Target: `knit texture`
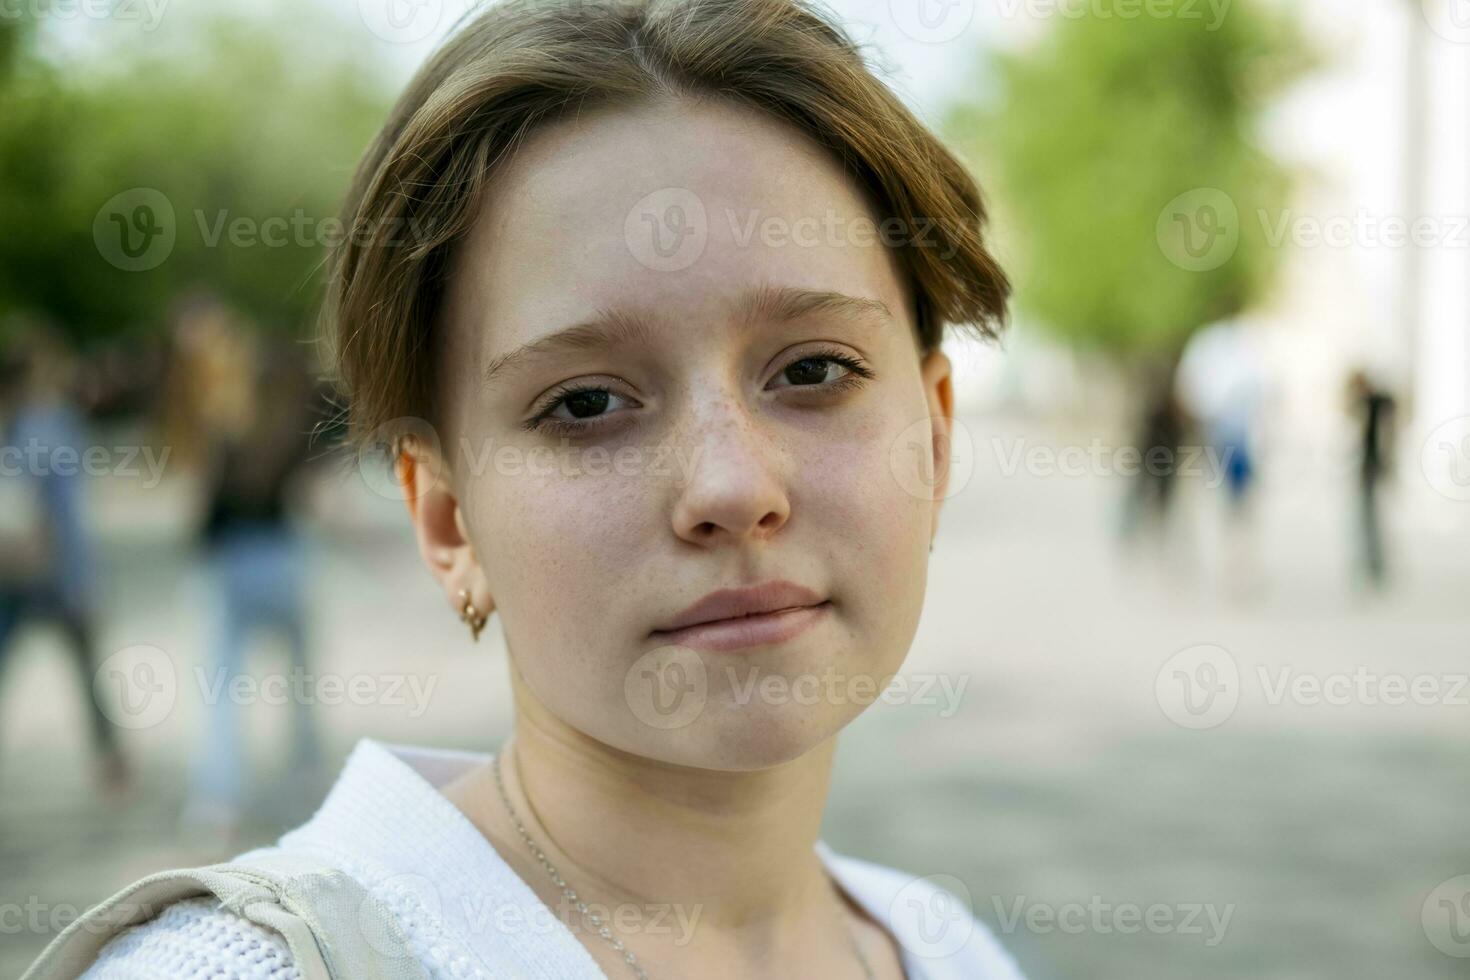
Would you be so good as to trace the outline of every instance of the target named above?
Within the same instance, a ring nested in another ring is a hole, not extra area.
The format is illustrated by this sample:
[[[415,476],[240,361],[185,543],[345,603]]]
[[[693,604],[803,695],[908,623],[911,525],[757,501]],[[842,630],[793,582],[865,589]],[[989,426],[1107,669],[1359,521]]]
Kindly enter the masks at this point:
[[[315,817],[282,837],[277,848],[308,854],[349,874],[388,907],[404,928],[412,954],[436,980],[608,980],[588,951],[467,819],[437,788],[488,756],[383,744],[364,739],[357,746]],[[834,880],[899,941],[908,980],[1024,980],[1015,963],[958,897],[931,880],[838,854],[820,840],[815,848]],[[185,900],[108,941],[83,980],[222,980],[300,980],[283,938],[222,908],[211,898]]]
[[[246,980],[301,980],[285,940],[276,932],[259,926],[223,908],[212,898],[194,898],[174,903],[146,923],[122,933],[105,946],[98,960],[83,974],[83,980],[217,980],[224,976]]]

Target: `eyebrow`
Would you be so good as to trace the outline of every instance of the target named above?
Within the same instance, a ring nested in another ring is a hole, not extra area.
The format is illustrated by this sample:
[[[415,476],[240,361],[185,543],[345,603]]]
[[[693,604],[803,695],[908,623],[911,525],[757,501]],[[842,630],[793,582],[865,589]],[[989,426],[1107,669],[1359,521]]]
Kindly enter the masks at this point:
[[[603,309],[590,319],[555,332],[491,359],[481,372],[481,382],[487,385],[497,377],[524,364],[535,357],[558,353],[570,353],[640,344],[653,347],[659,339],[649,317],[632,310]],[[892,313],[886,304],[874,299],[853,296],[834,291],[760,285],[744,292],[735,306],[738,319],[745,326],[766,322],[783,323],[811,316],[825,316],[851,320],[892,321]]]

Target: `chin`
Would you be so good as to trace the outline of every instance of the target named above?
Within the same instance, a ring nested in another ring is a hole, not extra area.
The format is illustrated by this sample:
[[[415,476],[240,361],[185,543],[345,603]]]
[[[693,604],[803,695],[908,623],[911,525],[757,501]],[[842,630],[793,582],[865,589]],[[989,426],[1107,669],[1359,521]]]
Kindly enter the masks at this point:
[[[665,741],[662,754],[676,755],[668,761],[699,768],[728,771],[751,771],[775,767],[797,760],[827,742],[861,711],[861,706],[826,704],[765,704],[754,701],[743,703],[732,697],[711,703],[701,717]]]
[[[849,677],[836,666],[856,659],[827,642],[808,642],[738,655],[706,653],[673,644],[642,653],[625,671],[621,686],[597,715],[596,737],[626,752],[672,765],[719,771],[753,771],[787,764],[821,747],[878,698],[879,681],[890,673],[877,664],[853,664],[858,673]],[[855,690],[848,685],[858,676],[869,680],[868,688]],[[606,724],[615,718],[616,731]]]

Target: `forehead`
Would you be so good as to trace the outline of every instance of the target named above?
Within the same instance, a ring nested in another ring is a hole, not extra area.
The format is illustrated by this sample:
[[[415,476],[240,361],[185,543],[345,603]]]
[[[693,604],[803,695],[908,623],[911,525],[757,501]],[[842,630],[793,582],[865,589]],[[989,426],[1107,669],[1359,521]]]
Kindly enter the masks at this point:
[[[469,236],[457,251],[446,298],[446,318],[462,352],[482,361],[600,311],[628,306],[661,311],[672,323],[707,324],[728,316],[751,286],[764,283],[847,294],[882,301],[912,327],[905,315],[897,263],[877,232],[878,217],[830,153],[799,131],[757,111],[721,103],[678,102],[599,110],[539,129],[496,175]]]

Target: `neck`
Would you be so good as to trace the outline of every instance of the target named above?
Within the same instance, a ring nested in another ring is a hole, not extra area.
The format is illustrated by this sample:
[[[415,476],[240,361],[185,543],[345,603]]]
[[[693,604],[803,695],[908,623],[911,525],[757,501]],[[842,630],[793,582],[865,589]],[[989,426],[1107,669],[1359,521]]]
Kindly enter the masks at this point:
[[[835,739],[829,739],[797,760],[757,771],[722,771],[669,764],[628,753],[591,738],[554,718],[524,686],[517,670],[511,669],[516,708],[516,731],[501,749],[504,783],[523,825],[570,885],[589,901],[646,905],[679,903],[707,929],[747,932],[775,940],[806,911],[832,903],[831,886],[814,848],[829,787]]]

